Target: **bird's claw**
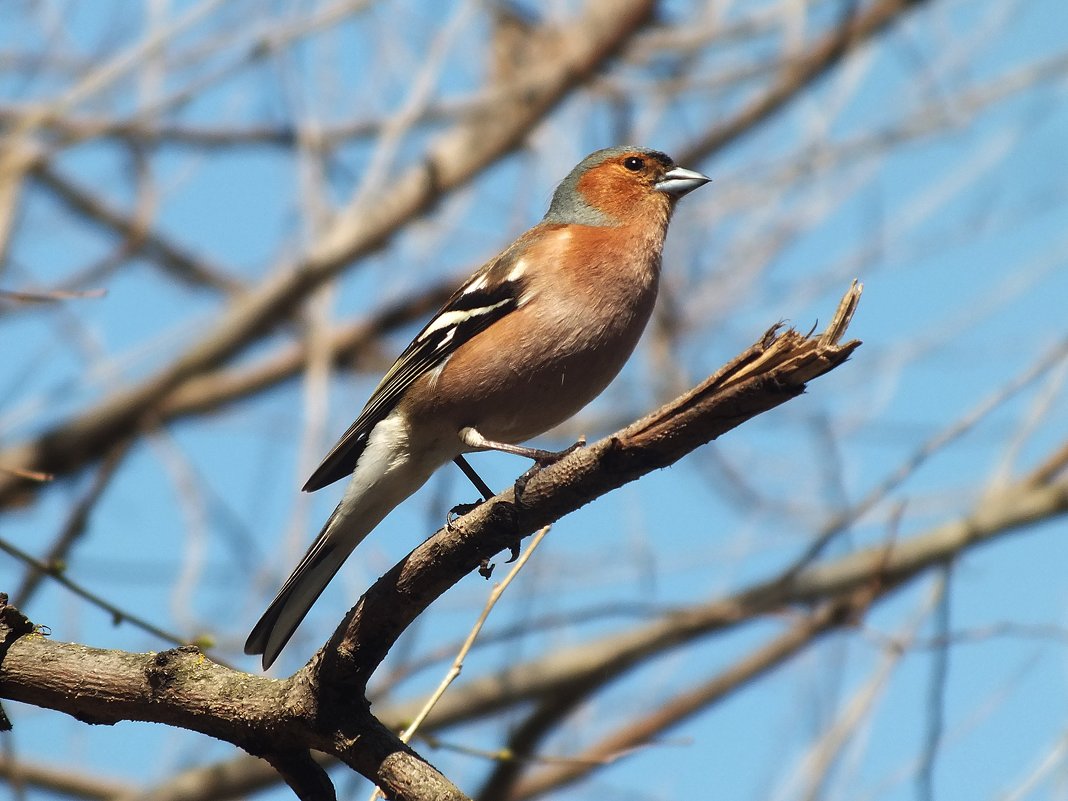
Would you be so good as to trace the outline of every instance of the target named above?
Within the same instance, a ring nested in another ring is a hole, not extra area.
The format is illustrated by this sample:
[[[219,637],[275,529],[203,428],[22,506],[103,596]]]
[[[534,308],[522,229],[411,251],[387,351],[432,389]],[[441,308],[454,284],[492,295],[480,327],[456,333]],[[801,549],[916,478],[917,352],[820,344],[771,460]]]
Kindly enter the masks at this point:
[[[580,435],[574,443],[565,449],[556,453],[554,461],[558,461],[568,455],[585,446],[586,444],[586,439],[585,435]]]
[[[446,516],[446,528],[451,531],[454,522],[461,517],[480,506],[484,501],[480,499],[471,503],[461,503],[454,506],[449,510]]]
[[[532,466],[516,479],[513,490],[515,501],[519,502],[530,479],[540,471],[542,466],[536,461]]]
[[[480,560],[478,571],[479,575],[488,580],[491,576],[495,566],[487,556]],[[509,557],[506,561],[506,564],[510,564],[516,561],[519,557],[521,552],[520,541],[517,540],[509,546]]]
[[[514,500],[519,501],[528,483],[540,470],[557,462],[586,445],[586,436],[580,436],[573,444],[562,450],[554,452],[541,452],[534,460],[533,465],[514,482]],[[515,561],[514,558],[508,561]]]

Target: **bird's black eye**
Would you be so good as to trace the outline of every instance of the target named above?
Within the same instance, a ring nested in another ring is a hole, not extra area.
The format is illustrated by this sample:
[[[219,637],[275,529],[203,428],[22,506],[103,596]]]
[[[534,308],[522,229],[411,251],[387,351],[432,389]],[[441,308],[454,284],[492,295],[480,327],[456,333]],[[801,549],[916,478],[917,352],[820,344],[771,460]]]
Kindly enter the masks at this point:
[[[646,164],[641,157],[631,156],[624,160],[623,164],[626,169],[636,172],[642,170]]]

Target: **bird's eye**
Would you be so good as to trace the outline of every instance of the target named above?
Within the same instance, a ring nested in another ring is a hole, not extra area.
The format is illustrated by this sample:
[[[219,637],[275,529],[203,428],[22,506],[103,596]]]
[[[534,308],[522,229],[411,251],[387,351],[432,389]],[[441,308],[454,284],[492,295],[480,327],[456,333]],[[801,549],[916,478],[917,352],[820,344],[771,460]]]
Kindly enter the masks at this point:
[[[642,170],[645,165],[644,159],[633,156],[625,159],[623,164],[626,169],[636,172]]]

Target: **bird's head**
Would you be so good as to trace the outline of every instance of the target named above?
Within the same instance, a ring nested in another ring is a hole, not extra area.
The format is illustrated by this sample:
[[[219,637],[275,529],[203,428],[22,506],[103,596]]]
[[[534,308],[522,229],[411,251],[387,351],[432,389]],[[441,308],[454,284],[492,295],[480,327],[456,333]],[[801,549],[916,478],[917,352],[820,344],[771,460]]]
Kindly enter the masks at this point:
[[[666,221],[677,199],[712,180],[702,174],[677,166],[671,158],[659,151],[633,146],[621,146],[596,151],[581,161],[558,186],[544,221],[550,223],[602,226],[620,226],[655,218]]]

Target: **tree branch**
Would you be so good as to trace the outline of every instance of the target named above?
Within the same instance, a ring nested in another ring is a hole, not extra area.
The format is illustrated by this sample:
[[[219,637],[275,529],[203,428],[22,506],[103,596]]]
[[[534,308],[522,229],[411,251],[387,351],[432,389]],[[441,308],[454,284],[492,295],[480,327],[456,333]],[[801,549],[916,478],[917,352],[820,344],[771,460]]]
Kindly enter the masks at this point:
[[[363,697],[368,679],[405,628],[451,585],[500,551],[598,497],[653,470],[667,466],[693,450],[751,418],[802,393],[806,382],[839,366],[860,344],[857,340],[840,344],[860,297],[860,286],[854,282],[824,334],[808,338],[791,329],[780,333],[773,327],[760,341],[694,389],[614,435],[579,450],[535,475],[527,484],[520,501],[510,488],[426,541],[375,583],[354,607],[329,642],[304,669],[306,680],[332,695],[325,707],[343,714],[344,698]]]
[[[928,0],[879,0],[864,10],[853,14],[841,24],[833,26],[828,34],[809,48],[804,55],[785,63],[780,73],[779,79],[725,123],[711,130],[707,135],[692,142],[679,156],[680,163],[695,163],[729,144],[783,107],[802,90],[816,81],[858,47],[897,21],[907,12]]]

